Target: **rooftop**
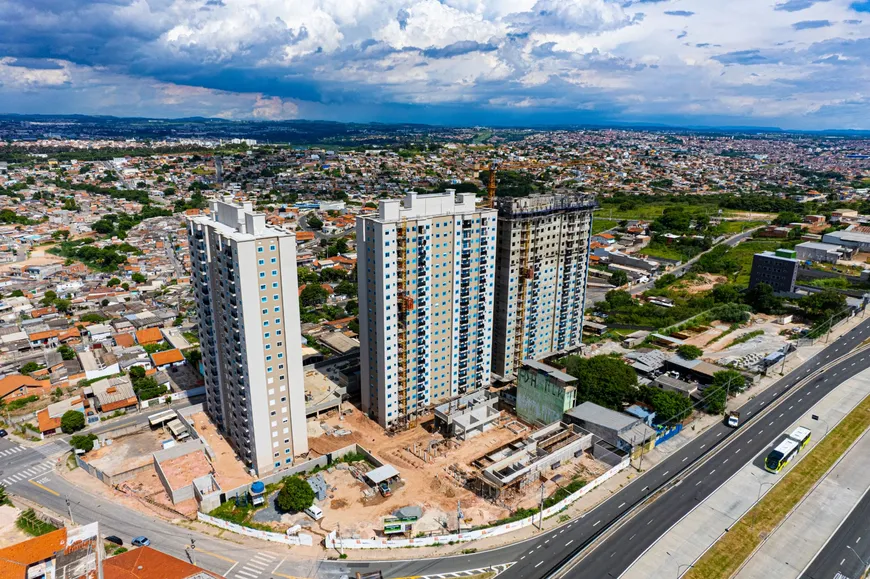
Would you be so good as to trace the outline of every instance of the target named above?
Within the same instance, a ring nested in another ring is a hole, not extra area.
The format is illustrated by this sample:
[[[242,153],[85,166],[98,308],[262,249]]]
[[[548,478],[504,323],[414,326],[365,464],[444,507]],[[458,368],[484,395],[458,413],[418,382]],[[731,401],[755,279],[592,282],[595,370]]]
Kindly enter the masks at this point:
[[[609,409],[587,401],[565,412],[571,417],[591,423],[607,427],[617,431],[629,428],[639,421],[637,418]]]

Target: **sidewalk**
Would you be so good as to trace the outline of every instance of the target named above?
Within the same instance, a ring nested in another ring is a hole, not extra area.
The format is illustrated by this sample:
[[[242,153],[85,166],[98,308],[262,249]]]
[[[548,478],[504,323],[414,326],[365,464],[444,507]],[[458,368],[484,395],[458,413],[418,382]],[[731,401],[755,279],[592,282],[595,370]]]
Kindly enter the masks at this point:
[[[797,579],[829,538],[837,529],[870,486],[870,462],[866,458],[870,453],[870,437],[866,431],[824,478],[748,560],[742,569],[734,576],[738,579]]]
[[[789,432],[801,424],[813,426],[813,435],[808,447],[779,474],[768,473],[758,463],[765,450],[743,466],[740,470],[667,532],[647,551],[637,559],[620,578],[625,579],[672,579],[681,568],[685,572],[686,567],[702,555],[730,526],[741,518],[760,498],[804,457],[825,435],[824,423],[833,428],[858,404],[870,394],[870,370],[866,370],[836,388],[798,420],[782,431]],[[817,422],[810,419],[811,414],[817,414],[822,420]]]

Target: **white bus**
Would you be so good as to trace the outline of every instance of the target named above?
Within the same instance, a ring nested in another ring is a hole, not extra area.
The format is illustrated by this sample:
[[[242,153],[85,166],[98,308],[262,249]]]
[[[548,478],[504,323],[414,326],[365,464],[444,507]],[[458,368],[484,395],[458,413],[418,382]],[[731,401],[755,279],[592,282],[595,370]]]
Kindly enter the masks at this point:
[[[772,451],[768,455],[765,460],[765,469],[772,473],[779,473],[782,469],[798,452],[800,448],[800,443],[790,438],[786,438]]]
[[[810,429],[801,426],[795,429],[788,437],[794,440],[799,443],[801,451],[809,442],[811,437],[811,433]]]

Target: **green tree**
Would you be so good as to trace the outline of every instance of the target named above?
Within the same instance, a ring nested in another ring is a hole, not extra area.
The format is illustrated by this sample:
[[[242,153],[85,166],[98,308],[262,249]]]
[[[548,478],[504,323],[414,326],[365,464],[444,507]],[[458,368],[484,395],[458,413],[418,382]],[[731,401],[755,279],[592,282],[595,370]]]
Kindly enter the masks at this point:
[[[603,355],[587,358],[576,356],[569,356],[561,360],[561,364],[565,366],[566,372],[578,379],[577,403],[588,401],[616,410],[620,410],[623,404],[632,400],[636,394],[637,379],[635,371],[627,364],[618,357]]]
[[[316,307],[323,304],[327,301],[329,294],[327,290],[318,284],[309,284],[304,288],[299,297],[300,304],[307,307]]]
[[[801,222],[802,218],[800,214],[790,211],[786,211],[780,213],[774,220],[774,224],[778,225],[783,226],[787,225],[791,223]]]
[[[4,486],[0,484],[0,506],[8,505],[12,505],[11,499],[9,497]]]
[[[687,344],[683,344],[677,348],[678,355],[687,360],[693,360],[698,358],[703,354],[703,350],[696,346]]]
[[[297,267],[297,276],[299,284],[306,284],[315,283],[319,282],[319,277],[317,273],[310,269],[303,267]]]
[[[45,292],[44,297],[40,301],[41,305],[48,306],[54,303],[58,296],[54,291],[49,290]]]
[[[121,281],[117,277],[113,277],[107,282],[107,286],[110,287],[114,287],[120,285]]]
[[[85,418],[83,413],[75,410],[69,410],[63,414],[61,418],[61,430],[66,434],[71,434],[83,429],[85,426]]]
[[[74,350],[69,345],[64,344],[59,347],[57,351],[61,354],[63,360],[72,360],[76,358],[76,354]]]
[[[732,284],[721,284],[714,287],[712,292],[712,296],[717,303],[725,304],[730,303],[739,303],[740,299],[740,293],[736,286]]]
[[[28,375],[33,372],[40,369],[41,367],[39,364],[33,361],[31,361],[24,364],[19,370],[20,374]]]
[[[654,285],[655,289],[663,289],[674,283],[677,279],[675,275],[670,273],[668,273],[661,276],[655,280]]]
[[[753,308],[756,312],[768,314],[775,314],[782,310],[782,300],[774,295],[773,289],[769,284],[763,283],[758,283],[747,291],[745,295],[745,302]]]
[[[724,370],[715,373],[711,384],[703,392],[705,399],[707,411],[713,414],[720,414],[724,412],[727,401],[727,396],[742,392],[747,386],[744,375],[734,370]]]
[[[138,284],[142,284],[146,282],[147,280],[146,275],[145,277],[142,273],[136,272],[134,273],[133,273],[131,277],[132,281],[133,281]]]
[[[693,406],[692,399],[677,392],[661,390],[662,389],[646,386],[642,386],[640,390],[639,398],[650,405],[656,411],[656,420],[663,423],[674,424],[681,422],[691,414]]]
[[[92,312],[81,315],[79,319],[83,322],[94,323],[100,323],[107,320],[107,318],[95,312]],[[109,305],[107,303],[103,305]]]
[[[299,512],[313,505],[315,496],[314,492],[306,481],[296,475],[289,477],[285,477],[282,481],[282,487],[276,498],[276,506],[281,510],[287,512]]]
[[[93,434],[85,434],[83,435],[73,435],[70,439],[70,444],[73,448],[87,452],[93,450],[94,446],[94,442],[98,437]]]
[[[628,277],[626,272],[621,270],[616,270],[612,272],[610,279],[610,283],[618,287],[624,285],[628,283]]]
[[[357,285],[347,280],[342,280],[335,288],[336,294],[350,297],[351,296],[355,296],[357,293]]]
[[[800,301],[800,306],[806,313],[813,317],[821,319],[830,317],[843,311],[846,307],[846,301],[845,297],[834,289],[826,289],[817,293],[812,293],[804,297]]]
[[[307,217],[307,223],[309,227],[315,230],[319,230],[323,228],[323,223],[321,219],[319,219],[316,215],[312,214]]]
[[[71,309],[71,301],[66,299],[58,299],[53,304],[55,308],[59,311],[63,313],[69,313]]]

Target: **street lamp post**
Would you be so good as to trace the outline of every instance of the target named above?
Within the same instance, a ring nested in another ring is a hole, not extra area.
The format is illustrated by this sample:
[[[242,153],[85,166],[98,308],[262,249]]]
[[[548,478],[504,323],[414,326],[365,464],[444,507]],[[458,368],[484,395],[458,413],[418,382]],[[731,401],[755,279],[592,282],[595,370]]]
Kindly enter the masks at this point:
[[[818,415],[814,414],[812,416],[811,414],[811,419],[815,421],[819,421],[823,423],[824,423],[826,429],[825,432],[826,437],[829,431],[829,426],[827,422],[819,417]]]
[[[862,579],[866,574],[870,566],[857,552],[853,547],[847,545],[847,547],[859,560],[863,566],[862,575],[861,574]]]

